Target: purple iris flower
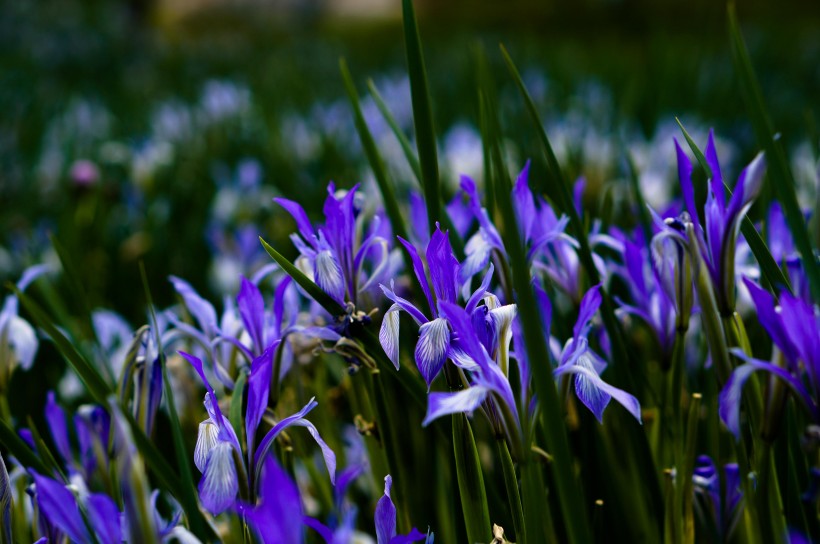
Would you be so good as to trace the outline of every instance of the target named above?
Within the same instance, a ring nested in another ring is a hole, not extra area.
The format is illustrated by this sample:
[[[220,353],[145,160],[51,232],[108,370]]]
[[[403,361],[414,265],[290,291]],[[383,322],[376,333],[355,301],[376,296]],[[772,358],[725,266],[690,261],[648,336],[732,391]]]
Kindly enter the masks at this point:
[[[247,487],[255,497],[263,461],[280,432],[291,426],[305,427],[320,447],[332,482],[335,483],[336,461],[334,453],[322,439],[314,425],[304,418],[318,404],[313,399],[299,412],[283,419],[270,429],[257,446],[256,435],[268,402],[269,391],[273,362],[273,354],[278,344],[274,343],[252,362],[247,387],[247,406],[245,414],[245,433],[247,449],[244,453],[236,431],[220,409],[215,392],[204,373],[202,360],[185,352],[179,352],[195,368],[207,390],[204,404],[209,418],[200,424],[194,456],[195,464],[203,475],[199,485],[200,498],[204,507],[215,516],[234,506],[240,483],[240,477],[245,479]]]
[[[213,371],[216,378],[228,389],[233,389],[235,383],[228,373],[227,368],[233,350],[237,350],[243,357],[246,367],[274,343],[278,343],[295,319],[295,312],[288,312],[286,308],[298,306],[292,281],[288,276],[277,283],[272,306],[266,303],[257,284],[272,270],[266,267],[250,279],[240,277],[240,288],[235,303],[229,298],[225,299],[223,313],[218,323],[214,306],[202,297],[185,281],[172,276],[171,281],[185,303],[197,326],[183,322],[171,312],[166,313],[174,328],[163,336],[163,344],[167,347],[183,335],[195,340],[204,351],[207,358],[213,361]],[[283,356],[281,374],[285,374],[290,366],[291,354],[287,342],[283,347]]]
[[[514,395],[508,379],[500,367],[490,356],[486,343],[480,339],[480,329],[486,324],[480,311],[470,314],[458,305],[444,301],[440,305],[442,315],[453,329],[449,355],[461,369],[469,372],[470,386],[458,392],[444,393],[434,392],[429,394],[427,413],[423,422],[425,426],[441,416],[457,413],[471,413],[488,401],[488,397],[492,396],[494,403],[486,407],[491,420],[505,431],[506,435],[512,440],[520,439],[522,430]],[[509,323],[500,328],[504,328],[502,341],[507,342],[512,335],[511,324],[514,313],[507,316]],[[472,316],[480,315],[479,328]],[[492,408],[498,405],[501,414]]]
[[[721,496],[721,476],[710,457],[703,455],[697,458],[692,477],[694,486],[695,500],[694,504],[698,518],[706,522],[707,526],[716,528],[718,541],[723,542],[727,541],[738,522],[742,511],[741,505],[743,498],[741,487],[741,475],[736,463],[726,464],[722,473],[724,481],[725,496]]]
[[[803,300],[810,301],[811,299],[809,282],[801,263],[801,260],[788,227],[780,203],[773,202],[770,208],[766,224],[767,230],[767,245],[774,259],[786,268],[793,291]],[[806,214],[806,222],[809,222],[810,214]]]
[[[122,531],[120,519],[120,512],[115,502],[105,494],[79,492],[77,496],[65,484],[31,470],[31,475],[35,483],[34,496],[40,513],[54,529],[59,531],[75,542],[90,542],[91,538],[81,513],[81,507],[99,544],[120,544],[122,540]]]
[[[312,528],[329,544],[348,544],[353,536],[356,509],[350,509],[340,525],[334,529],[330,529],[318,520],[305,516],[298,487],[290,477],[278,464],[273,456],[266,456],[261,473],[259,499],[255,505],[238,503],[237,510],[254,530],[263,543],[292,544],[302,544],[305,540],[305,526]],[[377,544],[407,544],[428,538],[414,527],[408,535],[397,535],[396,524],[396,509],[390,497],[392,479],[389,474],[385,479],[385,493],[376,505],[375,520]]]
[[[694,223],[696,240],[712,283],[720,312],[724,315],[728,315],[735,311],[735,252],[741,221],[761,190],[766,164],[762,152],[741,172],[730,200],[726,202],[723,180],[714,143],[713,131],[710,132],[705,154],[707,163],[712,171],[704,213],[703,224],[695,204],[692,176],[693,167],[691,161],[675,139],[680,183],[686,208]]]
[[[566,216],[558,218],[550,206],[541,198],[536,199],[528,185],[530,162],[528,161],[518,176],[512,191],[512,197],[516,214],[516,221],[519,233],[528,251],[527,255],[530,262],[545,252],[546,248],[554,242],[558,247],[559,259],[568,247],[578,246],[576,242],[564,233],[569,220]],[[479,225],[478,231],[468,241],[465,249],[466,257],[460,272],[460,280],[465,283],[473,276],[485,268],[489,261],[493,250],[498,250],[503,256],[507,255],[500,235],[492,222],[486,209],[482,207],[475,182],[467,176],[461,176],[461,189],[468,199],[468,209]],[[568,244],[565,248],[561,243]]]
[[[618,313],[632,315],[642,320],[654,334],[663,354],[668,358],[671,354],[675,338],[676,317],[675,300],[666,290],[658,287],[664,285],[665,281],[662,277],[657,265],[653,266],[650,260],[649,249],[645,246],[642,235],[638,232],[636,241],[629,240],[626,236],[622,236],[623,252],[623,265],[616,268],[616,273],[622,277],[629,291],[632,304],[616,299],[619,304]],[[666,263],[658,263],[663,267]]]
[[[291,239],[301,254],[296,263],[324,291],[343,307],[350,303],[354,308],[359,304],[359,295],[375,285],[386,277],[390,262],[389,238],[381,237],[379,228],[371,228],[363,240],[357,240],[357,220],[359,216],[355,201],[358,185],[338,197],[333,182],[328,187],[328,195],[324,205],[325,225],[314,230],[302,206],[295,202],[284,198],[274,198],[275,202],[289,212],[297,224],[298,232],[291,235]],[[381,222],[377,215],[374,221]]]
[[[603,412],[613,398],[641,423],[641,410],[639,402],[633,395],[606,383],[600,378],[600,374],[606,369],[607,363],[589,347],[588,336],[592,326],[591,322],[601,303],[600,284],[591,288],[582,299],[578,317],[573,329],[573,336],[566,344],[561,354],[559,366],[553,371],[555,376],[569,374],[574,376],[575,391],[578,398],[595,416],[602,423]]]
[[[744,279],[756,308],[758,319],[783,357],[785,363],[784,367],[754,358],[738,349],[731,351],[745,362],[734,370],[719,396],[720,415],[727,427],[738,438],[740,434],[740,403],[742,388],[754,371],[765,371],[784,381],[807,410],[814,422],[820,423],[820,409],[817,404],[820,399],[820,309],[808,302],[785,291],[781,292],[778,305],[772,295],[751,281]]]
[[[420,327],[418,340],[415,350],[415,361],[422,376],[429,387],[444,366],[450,352],[451,342],[451,330],[446,317],[440,314],[443,302],[454,304],[458,301],[459,265],[450,245],[448,234],[437,228],[431,238],[426,250],[426,256],[430,278],[429,284],[423,263],[415,247],[409,241],[399,238],[410,255],[414,271],[428,304],[432,319],[428,319],[424,312],[407,300],[396,294],[391,283],[391,288],[381,285],[381,289],[393,304],[384,316],[379,336],[382,347],[398,370],[399,366],[398,352],[399,324],[399,312],[403,310],[409,314]],[[492,265],[480,286],[470,297],[466,305],[467,312],[472,313],[486,291],[493,272]]]

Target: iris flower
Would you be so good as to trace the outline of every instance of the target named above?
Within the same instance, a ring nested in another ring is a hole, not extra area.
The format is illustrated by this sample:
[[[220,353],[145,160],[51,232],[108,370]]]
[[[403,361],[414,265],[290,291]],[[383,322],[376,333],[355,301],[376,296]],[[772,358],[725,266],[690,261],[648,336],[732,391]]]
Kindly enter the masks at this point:
[[[695,226],[696,243],[700,245],[700,252],[711,280],[720,312],[724,315],[730,315],[735,309],[735,255],[738,234],[742,220],[761,190],[766,166],[766,162],[762,153],[758,154],[752,162],[741,172],[730,200],[726,202],[724,183],[715,147],[713,131],[710,131],[705,153],[706,160],[712,172],[712,177],[709,181],[707,199],[703,209],[704,217],[702,222],[695,203],[692,176],[693,167],[691,162],[675,139],[680,182],[686,208]]]
[[[809,302],[784,291],[780,293],[779,305],[770,293],[746,278],[745,282],[756,308],[758,319],[783,357],[786,366],[781,366],[752,357],[738,349],[733,350],[734,354],[745,362],[734,370],[719,396],[720,415],[727,427],[738,438],[740,434],[740,403],[742,388],[754,371],[765,371],[785,382],[808,412],[815,423],[820,423],[820,409],[817,404],[820,399],[820,310]]]
[[[437,227],[431,238],[426,250],[426,257],[431,281],[428,283],[423,263],[415,247],[409,242],[399,237],[400,242],[404,245],[410,255],[416,277],[426,298],[432,319],[428,318],[418,307],[395,293],[392,282],[390,288],[380,284],[381,289],[393,304],[384,316],[379,336],[382,347],[397,369],[399,368],[398,352],[399,322],[399,311],[406,311],[420,327],[418,340],[415,350],[415,361],[422,376],[429,387],[443,367],[448,357],[451,345],[451,330],[447,319],[441,312],[443,302],[454,304],[458,301],[459,265],[453,253],[447,233],[442,231]],[[466,310],[469,315],[475,309],[488,287],[493,271],[492,265],[478,289],[470,296],[466,304]]]
[[[247,406],[245,414],[245,431],[247,450],[243,452],[236,430],[221,411],[215,392],[204,373],[202,360],[185,352],[179,352],[195,368],[207,390],[204,404],[209,418],[200,424],[194,456],[195,465],[203,474],[199,484],[200,499],[204,507],[215,516],[234,505],[240,486],[240,478],[245,478],[244,484],[254,496],[264,460],[278,435],[287,428],[293,426],[305,427],[321,449],[332,483],[335,483],[336,461],[335,454],[322,439],[314,425],[304,417],[319,404],[313,398],[299,412],[281,420],[268,431],[257,446],[256,435],[268,402],[275,343],[253,361],[247,383]]]
[[[301,498],[297,485],[278,464],[273,456],[266,456],[261,473],[259,500],[256,505],[239,503],[237,509],[265,544],[302,544],[305,540],[305,526],[314,529],[329,544],[346,544],[351,542],[355,510],[350,513],[336,529],[332,530],[317,520],[304,515]],[[375,520],[377,544],[405,544],[423,540],[427,537],[414,528],[408,535],[397,535],[396,524],[396,509],[390,496],[392,479],[389,474],[385,479],[385,488],[384,495],[376,505]]]
[[[607,363],[589,347],[588,336],[592,326],[591,322],[601,303],[600,284],[590,289],[582,299],[578,317],[573,329],[573,337],[568,340],[560,356],[560,363],[553,372],[556,377],[566,374],[574,376],[575,391],[578,398],[595,416],[602,423],[603,412],[613,398],[641,423],[641,411],[639,401],[632,395],[606,383],[600,378],[600,374],[606,369]]]
[[[379,229],[381,221],[378,216],[374,219],[379,225],[373,225],[363,240],[357,240],[357,212],[355,204],[357,185],[339,198],[332,182],[328,187],[328,194],[324,205],[325,225],[314,230],[301,204],[284,198],[277,198],[273,200],[290,213],[297,225],[298,233],[291,234],[291,239],[301,254],[296,263],[324,291],[343,307],[349,303],[355,308],[359,302],[359,295],[384,278],[389,269],[390,261],[389,238],[382,237]]]
[[[7,296],[0,311],[0,388],[4,387],[17,364],[25,370],[31,369],[39,344],[35,330],[30,324],[19,316],[18,300],[15,294]],[[49,271],[50,267],[46,265],[37,265],[26,269],[16,286],[22,293],[35,279]]]

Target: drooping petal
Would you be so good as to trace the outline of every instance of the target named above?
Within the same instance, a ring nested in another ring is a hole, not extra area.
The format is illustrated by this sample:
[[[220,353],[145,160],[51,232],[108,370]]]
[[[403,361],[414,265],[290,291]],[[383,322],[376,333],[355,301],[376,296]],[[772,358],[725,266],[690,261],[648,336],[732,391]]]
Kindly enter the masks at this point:
[[[86,501],[89,521],[100,544],[121,544],[122,540],[122,533],[120,512],[115,502],[109,497],[103,494],[90,494]]]
[[[38,349],[39,343],[36,333],[32,326],[26,321],[18,316],[14,315],[9,317],[8,324],[8,341],[12,348],[21,367],[25,370],[29,370],[33,364],[34,358]]]
[[[744,283],[748,290],[756,309],[758,319],[760,323],[771,337],[774,344],[781,350],[788,361],[796,361],[798,357],[797,350],[790,336],[790,332],[784,328],[783,318],[782,314],[776,308],[774,297],[767,291],[763,289],[747,278],[744,278]],[[795,326],[799,326],[799,323],[794,323]]]
[[[419,330],[419,338],[415,350],[415,360],[418,368],[429,388],[432,382],[445,364],[450,344],[450,330],[446,319],[438,318],[421,326]]]
[[[283,469],[278,465],[273,456],[266,456],[259,484],[259,491],[260,502],[257,506],[241,505],[239,511],[254,529],[264,544],[301,544],[303,540],[303,515],[301,499],[298,488],[295,483]]]
[[[467,242],[465,249],[465,258],[460,267],[459,276],[460,281],[465,284],[466,288],[469,284],[469,279],[485,268],[490,261],[491,252],[493,248],[487,239],[483,230],[479,229]]]
[[[380,287],[385,296],[390,300],[399,306],[411,316],[418,325],[422,325],[428,321],[427,317],[413,304],[405,299],[395,294],[392,280],[390,289],[380,283]]]
[[[233,447],[228,442],[218,441],[216,445],[212,448],[208,456],[203,475],[198,487],[200,499],[204,508],[213,515],[218,515],[228,509],[234,504],[239,488],[238,477],[233,452]]]
[[[188,310],[198,323],[201,329],[206,335],[211,336],[215,335],[218,330],[216,313],[212,304],[200,296],[189,283],[175,276],[170,276],[169,278],[175,289],[182,298]]]
[[[222,414],[215,392],[204,373],[202,361],[199,358],[182,351],[177,352],[192,365],[200,377],[206,389],[205,407],[208,412],[212,422],[219,428],[220,440],[231,442],[236,447],[237,451],[242,451],[234,430],[231,425],[229,420]]]
[[[390,495],[392,484],[392,477],[388,474],[384,480],[384,494],[377,503],[374,519],[377,538],[377,544],[390,544],[391,539],[396,535],[396,509],[393,503]]]
[[[465,310],[468,314],[472,314],[481,299],[485,296],[494,272],[494,267],[491,263],[487,272],[484,276],[479,286],[472,294],[469,298],[465,306]]]
[[[195,464],[201,473],[204,473],[208,457],[211,451],[218,442],[218,427],[209,419],[199,424],[199,429],[194,454],[194,460]]]
[[[297,426],[305,427],[311,436],[320,448],[324,462],[328,471],[331,484],[335,485],[336,477],[336,457],[333,451],[322,438],[313,423],[305,419],[298,419],[291,424]]]
[[[640,424],[641,420],[641,414],[640,403],[634,396],[603,381],[595,371],[592,362],[587,354],[581,354],[575,364],[563,365],[555,370],[556,375],[567,373],[575,374],[575,390],[579,400],[591,410],[598,421],[602,423],[603,412],[612,397],[633,415]]]
[[[754,371],[766,371],[780,378],[795,392],[797,397],[804,405],[815,420],[818,416],[818,408],[802,384],[784,369],[770,363],[749,357],[738,349],[732,349],[732,354],[744,360],[746,362],[734,369],[719,395],[719,415],[729,431],[739,440],[740,434],[740,406],[743,387]]]
[[[428,395],[428,408],[425,418],[422,423],[425,427],[433,421],[441,416],[459,413],[463,413],[472,414],[481,404],[486,399],[489,389],[482,386],[475,385],[454,393],[447,393],[433,392]]]
[[[268,431],[260,443],[254,458],[254,464],[259,472],[262,468],[262,461],[272,445],[273,441],[282,431],[296,422],[302,419],[312,410],[318,405],[314,397],[300,410],[296,413],[281,420]]]
[[[397,370],[399,370],[399,350],[400,306],[394,303],[384,315],[380,329],[379,336],[380,343],[386,354]]]

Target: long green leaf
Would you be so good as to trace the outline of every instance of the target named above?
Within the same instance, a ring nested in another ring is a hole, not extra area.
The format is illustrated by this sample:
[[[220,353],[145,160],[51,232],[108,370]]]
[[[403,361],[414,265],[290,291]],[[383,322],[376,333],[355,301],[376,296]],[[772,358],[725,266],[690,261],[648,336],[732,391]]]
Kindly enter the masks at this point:
[[[368,80],[367,84],[370,93],[377,107],[398,141],[402,149],[406,159],[417,181],[421,183],[422,178],[421,167],[417,156],[410,142],[395,119],[377,88],[372,80]]]
[[[548,446],[555,460],[554,473],[558,501],[564,520],[569,543],[590,543],[589,525],[579,484],[572,468],[574,464],[565,427],[555,423],[563,421],[563,413],[554,380],[547,365],[532,365],[533,385],[541,407],[540,416],[545,420],[543,427],[547,434]],[[501,217],[506,219],[505,223],[512,226],[501,231],[512,266],[513,286],[517,294],[516,300],[523,329],[527,359],[533,361],[549,361],[549,354],[544,338],[534,292],[532,288],[529,268],[522,243],[514,226],[515,213],[510,192],[511,182],[501,177],[493,182],[496,190],[494,197]],[[494,162],[498,161],[500,135],[495,131],[497,123],[489,122],[493,115],[487,111],[489,147],[493,154]],[[534,505],[524,504],[524,510],[530,512],[534,510]],[[506,176],[497,168],[493,168],[495,175]],[[493,105],[485,103],[486,109],[492,109]],[[525,493],[524,500],[528,499],[530,495]]]
[[[481,466],[472,430],[465,414],[455,414],[452,419],[452,438],[454,446],[454,456],[461,503],[469,542],[474,543],[489,541],[492,527],[488,510],[486,494]]]
[[[13,429],[9,427],[5,421],[0,420],[0,443],[25,467],[31,468],[43,475],[49,475],[50,473],[47,467]]]
[[[558,190],[558,203],[561,211],[569,217],[573,232],[579,244],[579,258],[592,285],[602,282],[594,260],[584,225],[575,207],[569,185],[562,171],[548,138],[536,107],[512,59],[502,44],[501,50],[509,70],[520,92],[535,128],[544,153],[549,174]],[[614,358],[619,364],[614,365],[613,374],[617,386],[624,386],[631,391],[638,392],[638,381],[633,374],[623,341],[619,324],[615,315],[611,297],[607,289],[602,289],[601,314],[612,344]],[[545,181],[542,187],[542,193],[549,193]],[[658,497],[660,492],[658,487]]]
[[[185,447],[185,441],[179,419],[174,398],[174,394],[167,368],[167,362],[161,341],[161,337],[144,263],[140,262],[140,271],[146,300],[149,310],[163,376],[163,391],[167,407],[172,437],[180,479],[177,497],[186,513],[192,532],[201,539],[205,540],[214,537],[207,522],[199,509],[197,495],[197,489],[193,479],[193,474],[190,461],[191,457]]]
[[[114,392],[105,380],[77,349],[67,337],[60,331],[37,303],[11,283],[7,285],[13,291],[33,320],[35,324],[45,331],[54,343],[58,350],[79,377],[97,403],[104,405],[109,394]]]
[[[263,238],[259,237],[259,239],[266,251],[289,276],[332,316],[338,316],[344,314],[344,308],[324,291],[314,282],[306,276],[294,265],[286,258],[266,242]]]
[[[442,203],[437,154],[436,139],[426,71],[416,17],[412,0],[403,0],[403,19],[408,69],[411,88],[411,95],[415,132],[422,177],[422,183],[428,214],[428,226],[430,234],[435,231],[437,221],[443,221],[445,217]]]
[[[730,3],[728,9],[728,22],[734,65],[740,80],[741,89],[758,143],[765,150],[769,166],[768,177],[775,197],[782,205],[786,221],[802,260],[814,299],[820,302],[820,265],[813,249],[805,220],[798,203],[795,190],[795,181],[780,139],[775,134],[765,106],[762,93],[751,62],[747,48],[739,27],[733,3]]]
[[[363,115],[357,91],[345,60],[343,58],[339,60],[340,69],[344,84],[353,112],[355,126],[364,150],[382,196],[387,214],[390,220],[394,234],[398,235],[405,239],[408,239],[407,230],[398,203],[381,156]]]
[[[763,275],[771,286],[783,288],[792,293],[792,289],[789,280],[777,264],[761,236],[748,216],[744,216],[741,225],[741,230],[751,250],[759,264]],[[706,178],[711,178],[713,174],[704,154],[698,147],[677,116],[676,121],[699,164],[706,173]],[[724,181],[724,188],[728,196],[732,196],[732,191]]]

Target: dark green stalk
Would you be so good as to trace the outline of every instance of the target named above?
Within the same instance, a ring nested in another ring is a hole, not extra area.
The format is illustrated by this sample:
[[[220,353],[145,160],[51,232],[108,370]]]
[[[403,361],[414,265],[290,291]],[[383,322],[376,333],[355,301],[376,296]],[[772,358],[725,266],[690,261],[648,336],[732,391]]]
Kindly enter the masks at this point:
[[[697,439],[700,416],[701,394],[693,393],[690,400],[685,448],[686,448],[681,469],[680,494],[679,501],[682,505],[683,524],[683,543],[688,544],[694,544],[695,538],[695,525],[693,505],[693,481],[692,477],[697,450]]]
[[[417,181],[421,184],[422,176],[419,161],[407,137],[399,126],[396,120],[390,111],[372,80],[368,80],[367,85],[373,99],[377,107],[401,146],[406,159]]]
[[[465,414],[458,413],[452,416],[452,436],[459,493],[463,511],[468,541],[472,543],[489,541],[492,527],[488,510],[486,494],[481,466],[471,426]]]
[[[355,126],[367,158],[384,201],[385,209],[395,234],[407,240],[408,236],[404,221],[391,182],[388,178],[385,166],[362,112],[358,95],[351,75],[348,69],[346,61],[342,58],[339,63],[343,81],[353,112]],[[405,256],[407,268],[411,269],[411,265]]]
[[[524,521],[524,517],[519,488],[514,465],[506,441],[502,436],[496,439],[497,449],[501,460],[503,476],[509,504],[515,530],[515,542],[528,542],[526,535]]]
[[[781,140],[776,135],[766,109],[761,89],[754,71],[735,13],[734,4],[730,3],[728,7],[728,27],[735,69],[740,79],[740,89],[750,115],[750,120],[758,142],[765,150],[769,166],[768,177],[775,197],[782,205],[786,222],[802,261],[814,300],[820,300],[820,265],[815,255],[805,221],[797,200],[795,189],[795,182]]]

